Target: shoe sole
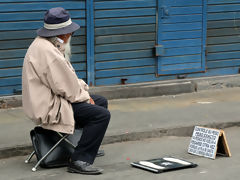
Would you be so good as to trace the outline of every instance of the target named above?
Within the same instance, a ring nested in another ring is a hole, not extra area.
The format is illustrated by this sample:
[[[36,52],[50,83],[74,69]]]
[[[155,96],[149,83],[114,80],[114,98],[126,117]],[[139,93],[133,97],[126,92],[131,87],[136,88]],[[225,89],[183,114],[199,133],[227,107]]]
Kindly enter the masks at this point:
[[[76,170],[77,169],[68,168],[67,171],[71,173],[75,173],[89,175],[97,175],[102,174],[103,170],[95,172],[88,172]]]
[[[100,157],[105,155],[105,154],[104,150],[99,150],[97,153],[96,157]]]

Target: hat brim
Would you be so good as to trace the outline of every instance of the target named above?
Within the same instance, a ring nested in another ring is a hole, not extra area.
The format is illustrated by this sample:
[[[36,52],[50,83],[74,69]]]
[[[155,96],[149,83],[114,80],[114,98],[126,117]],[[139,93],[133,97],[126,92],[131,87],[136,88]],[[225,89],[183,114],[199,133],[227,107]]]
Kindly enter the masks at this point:
[[[52,37],[64,34],[67,34],[72,33],[79,29],[80,27],[79,25],[73,22],[70,25],[63,28],[57,29],[51,29],[53,30],[47,29],[43,27],[37,30],[37,35],[43,37]]]

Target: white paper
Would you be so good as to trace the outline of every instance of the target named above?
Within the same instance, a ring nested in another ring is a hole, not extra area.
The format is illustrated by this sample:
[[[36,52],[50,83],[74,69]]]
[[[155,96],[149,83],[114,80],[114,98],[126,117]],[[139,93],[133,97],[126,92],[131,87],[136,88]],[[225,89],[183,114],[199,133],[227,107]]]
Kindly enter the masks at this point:
[[[172,158],[163,158],[164,160],[177,163],[184,165],[190,165],[191,163],[178,159]]]
[[[153,168],[158,169],[162,170],[160,169],[165,169],[165,167],[160,166],[150,162],[146,161],[139,161],[139,164],[147,166]]]

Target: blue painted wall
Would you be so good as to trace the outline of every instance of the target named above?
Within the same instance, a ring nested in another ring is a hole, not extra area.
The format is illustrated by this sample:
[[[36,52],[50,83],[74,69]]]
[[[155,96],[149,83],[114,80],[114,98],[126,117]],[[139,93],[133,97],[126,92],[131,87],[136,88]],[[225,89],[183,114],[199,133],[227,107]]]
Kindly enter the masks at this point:
[[[44,12],[48,9],[54,7],[62,6],[69,10],[71,14],[74,21],[81,25],[81,29],[77,32],[72,40],[72,53],[73,51],[72,61],[73,65],[76,70],[77,74],[84,79],[86,79],[86,28],[85,1],[72,1],[66,0],[62,1],[56,0],[43,0],[40,2],[36,0],[5,0],[0,2],[0,95],[10,95],[15,94],[21,92],[21,79],[22,67],[24,56],[28,47],[36,36],[35,30],[43,26],[43,20]]]
[[[208,5],[208,30],[207,34],[208,36],[207,41],[208,45],[207,50],[207,65],[208,69],[224,68],[229,67],[235,67],[240,65],[240,0],[231,0],[227,1],[221,0],[209,0]]]
[[[129,83],[129,78],[136,77],[147,74],[154,75],[156,66],[156,56],[154,56],[154,49],[156,42],[156,0],[115,1],[101,1],[95,0],[94,7],[95,5],[95,51],[96,73],[96,85],[103,85],[120,84],[122,79],[128,79],[125,83]]]
[[[105,85],[120,84],[122,79],[126,79],[125,83],[133,83],[153,81],[177,79],[179,74],[184,74],[189,78],[233,74],[237,74],[239,70],[240,46],[239,47],[240,33],[240,0],[208,0],[207,2],[198,0],[192,1],[182,0],[174,1],[178,5],[174,5],[169,11],[170,16],[175,15],[175,17],[162,19],[163,24],[162,29],[157,30],[158,26],[155,16],[158,6],[157,1],[153,0],[143,1],[118,1],[119,5],[112,1],[107,1],[95,0],[95,21],[98,26],[95,31],[95,35],[96,47],[95,51],[96,69],[96,85]],[[163,46],[166,53],[161,57],[162,61],[159,61],[156,56],[154,47],[159,38],[157,31],[160,31],[160,39],[163,39]],[[162,74],[161,68],[165,68],[171,63],[175,63],[175,68],[171,73],[159,76],[155,74]],[[159,0],[166,8],[172,1]],[[184,71],[178,71],[179,67],[185,69]],[[193,67],[197,68],[196,72],[192,71]],[[204,35],[207,39],[205,42]],[[205,29],[207,24],[207,32]],[[203,18],[206,18],[207,23]],[[203,14],[206,13],[207,17]]]
[[[90,84],[98,86],[107,85],[115,85],[120,84],[124,81],[126,83],[132,83],[176,79],[179,74],[186,74],[189,78],[220,75],[235,74],[239,73],[240,59],[240,4],[239,0],[199,0],[192,1],[186,0],[178,0],[173,4],[167,0],[120,0],[116,1],[98,0],[84,0],[80,1],[72,0],[41,0],[41,2],[34,0],[5,0],[0,3],[0,96],[16,94],[21,91],[21,69],[24,56],[28,47],[36,35],[35,30],[42,26],[42,20],[44,11],[52,7],[61,6],[69,10],[74,21],[80,24],[82,28],[76,33],[73,39],[73,52],[72,63],[79,77],[85,79]],[[156,56],[155,45],[163,45],[164,56]],[[169,11],[158,12],[160,8],[159,4]],[[159,15],[168,16],[161,19],[156,19]]]

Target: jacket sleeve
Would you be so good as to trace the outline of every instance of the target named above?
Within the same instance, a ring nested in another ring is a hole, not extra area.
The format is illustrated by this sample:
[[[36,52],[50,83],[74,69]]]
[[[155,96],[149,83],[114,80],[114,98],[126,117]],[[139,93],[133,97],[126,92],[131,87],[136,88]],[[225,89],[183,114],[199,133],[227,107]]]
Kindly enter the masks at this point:
[[[84,90],[88,91],[89,90],[89,86],[81,79],[79,79],[79,83],[84,89]]]
[[[46,73],[47,79],[51,89],[56,95],[60,95],[61,96],[72,103],[77,102],[81,102],[88,101],[90,98],[88,91],[86,91],[85,86],[83,83],[79,83],[79,80],[75,72],[69,66],[64,58],[58,58],[60,59],[56,59],[49,64]]]

